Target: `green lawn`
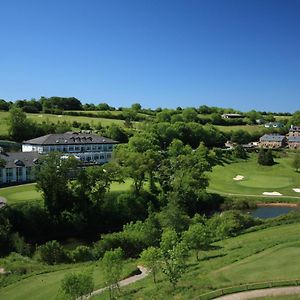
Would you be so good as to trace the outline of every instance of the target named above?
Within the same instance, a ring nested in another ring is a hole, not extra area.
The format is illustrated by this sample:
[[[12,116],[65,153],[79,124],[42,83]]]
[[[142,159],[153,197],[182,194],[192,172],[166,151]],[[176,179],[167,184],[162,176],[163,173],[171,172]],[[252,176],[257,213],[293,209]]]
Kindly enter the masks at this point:
[[[17,203],[28,201],[41,201],[42,199],[42,195],[41,193],[37,191],[35,182],[30,184],[26,184],[8,187],[0,188],[0,196],[6,198],[8,204],[12,204]],[[132,181],[128,179],[123,183],[112,183],[110,190],[110,192],[121,192],[128,191],[131,187]]]
[[[0,188],[0,196],[5,197],[8,203],[9,204],[18,203],[26,201],[41,201],[42,197],[41,193],[36,190],[36,184],[32,183],[33,184],[26,184],[15,186]]]
[[[209,174],[210,180],[209,190],[213,192],[238,194],[243,195],[262,195],[263,192],[271,192],[275,191],[287,196],[300,197],[300,193],[296,193],[292,188],[300,188],[300,173],[296,173],[292,166],[293,153],[289,153],[287,157],[275,159],[277,164],[270,166],[262,166],[257,163],[257,155],[252,154],[248,160],[243,160],[229,164],[225,164],[222,166],[218,165],[213,168],[213,172]],[[236,181],[232,179],[238,175],[244,176],[244,180]]]
[[[35,275],[24,279],[10,285],[4,288],[0,289],[0,299],[15,300],[36,300],[55,299],[58,294],[60,287],[61,281],[67,273],[77,272],[81,272],[87,270],[93,270],[93,274],[95,286],[97,289],[105,286],[103,275],[101,271],[101,267],[99,263],[94,262],[94,263],[77,264],[69,265],[65,265],[65,269],[60,270],[56,270],[58,267],[52,267],[53,271],[48,271],[47,273]],[[123,277],[125,277],[137,268],[134,261],[128,261],[125,265]]]

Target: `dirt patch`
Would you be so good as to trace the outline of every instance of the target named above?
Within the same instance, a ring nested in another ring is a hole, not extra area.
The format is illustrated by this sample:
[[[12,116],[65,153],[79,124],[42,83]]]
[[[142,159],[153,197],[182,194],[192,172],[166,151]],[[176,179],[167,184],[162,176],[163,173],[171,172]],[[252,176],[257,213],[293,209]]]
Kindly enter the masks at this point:
[[[6,274],[5,269],[0,267],[0,274]]]
[[[263,195],[272,196],[282,196],[282,194],[278,192],[274,192],[276,191],[272,192],[263,192]]]
[[[233,180],[238,181],[245,179],[243,178],[245,177],[241,175],[237,175],[237,176],[233,178]]]

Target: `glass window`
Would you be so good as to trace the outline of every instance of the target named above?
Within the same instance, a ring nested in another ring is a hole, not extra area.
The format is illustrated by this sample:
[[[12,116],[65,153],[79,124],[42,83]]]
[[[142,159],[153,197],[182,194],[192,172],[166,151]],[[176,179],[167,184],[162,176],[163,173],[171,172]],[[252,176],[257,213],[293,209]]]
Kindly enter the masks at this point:
[[[7,182],[11,182],[12,180],[13,173],[13,169],[11,168],[7,168],[6,171],[6,180]]]

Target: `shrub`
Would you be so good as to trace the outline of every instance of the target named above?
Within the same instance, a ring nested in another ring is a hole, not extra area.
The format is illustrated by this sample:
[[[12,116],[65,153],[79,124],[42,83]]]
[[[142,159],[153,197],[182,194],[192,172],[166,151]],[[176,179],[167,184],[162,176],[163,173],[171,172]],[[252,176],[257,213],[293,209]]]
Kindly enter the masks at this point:
[[[66,262],[70,261],[67,255],[67,254],[63,248],[60,244],[60,243],[55,240],[45,243],[45,244],[38,247],[38,252],[42,261],[46,263],[51,265]]]
[[[94,258],[93,254],[91,250],[88,246],[80,245],[81,246],[76,247],[76,249],[71,252],[71,257],[73,261],[77,263],[78,262],[83,262],[93,260]]]

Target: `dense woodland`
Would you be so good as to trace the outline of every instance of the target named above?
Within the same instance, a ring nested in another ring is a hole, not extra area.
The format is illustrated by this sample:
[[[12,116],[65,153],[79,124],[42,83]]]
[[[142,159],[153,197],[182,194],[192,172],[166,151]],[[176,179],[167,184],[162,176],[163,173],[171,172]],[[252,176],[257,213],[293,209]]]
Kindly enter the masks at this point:
[[[139,104],[133,104],[131,108],[117,108],[122,114],[127,126],[123,127],[113,124],[107,127],[87,128],[96,131],[100,134],[121,142],[114,152],[112,161],[104,165],[83,168],[76,159],[61,159],[60,153],[52,153],[40,160],[35,169],[38,189],[43,193],[43,204],[31,202],[15,205],[8,205],[0,211],[0,256],[6,256],[15,251],[21,255],[33,257],[47,264],[74,263],[93,260],[104,259],[117,261],[119,256],[135,258],[141,256],[151,269],[155,269],[155,261],[164,261],[165,273],[174,289],[180,277],[179,273],[184,271],[184,258],[189,250],[194,251],[197,259],[199,251],[207,248],[214,241],[235,235],[247,228],[262,223],[249,216],[234,210],[228,210],[219,215],[220,209],[235,207],[231,200],[216,194],[207,193],[208,179],[207,175],[215,165],[222,164],[227,158],[246,159],[248,155],[240,145],[231,151],[221,151],[227,139],[238,144],[244,144],[258,139],[262,132],[249,133],[243,130],[225,133],[217,129],[213,124],[253,124],[254,120],[262,117],[266,120],[274,120],[275,114],[254,111],[244,114],[245,118],[238,120],[222,120],[220,113],[237,111],[204,106],[197,108],[144,110]],[[9,125],[9,134],[11,139],[18,142],[44,134],[71,130],[81,125],[63,122],[56,124],[45,123],[39,124],[26,118],[26,112],[77,113],[96,110],[111,112],[117,110],[106,104],[82,104],[77,98],[43,97],[39,100],[20,100],[13,103],[0,100],[0,110],[10,110]],[[69,237],[76,237],[86,240],[88,246],[78,246],[75,250],[69,251],[63,248],[59,242]],[[287,119],[283,119],[287,126],[280,131],[285,132],[290,124],[300,125],[300,111],[292,115],[286,112]],[[110,192],[111,183],[129,182],[132,188],[125,192]],[[261,152],[261,163],[267,165],[272,163],[269,156]],[[142,125],[137,129],[130,124],[135,120],[143,120]],[[172,268],[172,264],[178,265],[180,269]],[[244,207],[248,208],[249,203],[243,203]]]

